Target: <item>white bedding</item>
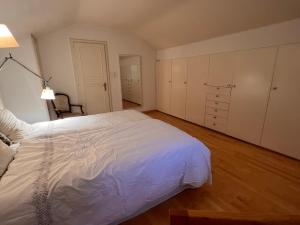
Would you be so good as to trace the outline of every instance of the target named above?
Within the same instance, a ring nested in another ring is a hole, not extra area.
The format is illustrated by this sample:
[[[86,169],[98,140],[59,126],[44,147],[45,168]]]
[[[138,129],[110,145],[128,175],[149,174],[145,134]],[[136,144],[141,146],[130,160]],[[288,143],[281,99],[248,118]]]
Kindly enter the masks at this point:
[[[123,111],[119,111],[86,116],[74,117],[46,122],[42,122],[33,124],[32,129],[31,135],[26,138],[39,138],[51,134],[52,136],[56,135],[65,134],[76,132],[79,132],[87,130],[100,129],[106,129],[106,127],[111,127],[121,123],[125,123],[129,122],[142,120],[151,118],[146,115],[134,110],[125,110]],[[48,127],[51,126],[51,129]]]
[[[75,118],[45,123],[35,124],[35,134],[22,142],[19,150],[4,176],[0,179],[0,225],[96,225],[115,224],[135,214],[145,207],[158,203],[158,200],[180,188],[189,187],[198,187],[210,180],[210,152],[201,142],[181,131],[161,121],[152,119],[140,113],[133,111],[122,112]]]

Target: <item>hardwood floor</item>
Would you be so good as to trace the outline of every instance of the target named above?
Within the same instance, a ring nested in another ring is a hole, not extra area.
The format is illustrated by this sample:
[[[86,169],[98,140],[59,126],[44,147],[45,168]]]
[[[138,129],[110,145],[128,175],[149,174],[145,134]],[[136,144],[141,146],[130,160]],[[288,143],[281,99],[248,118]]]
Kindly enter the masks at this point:
[[[185,191],[142,214],[122,224],[123,225],[169,225],[168,210],[172,208],[180,209],[184,208],[205,210],[239,212],[263,212],[300,213],[300,161],[289,158],[265,149],[230,137],[159,112],[155,111],[147,113],[151,117],[164,121],[177,127],[202,141],[212,151],[212,163],[213,183],[211,186],[205,185],[199,188]]]
[[[126,109],[135,108],[141,105],[139,104],[125,100],[124,98],[122,101],[123,107],[123,109]]]

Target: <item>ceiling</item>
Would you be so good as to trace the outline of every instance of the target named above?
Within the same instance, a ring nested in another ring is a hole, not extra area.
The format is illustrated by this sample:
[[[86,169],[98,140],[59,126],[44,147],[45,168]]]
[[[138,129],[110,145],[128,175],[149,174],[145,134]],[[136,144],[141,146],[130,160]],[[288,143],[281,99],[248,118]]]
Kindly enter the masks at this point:
[[[0,23],[6,23],[14,34],[18,36],[28,33],[33,33],[37,36],[74,23],[89,23],[114,28],[126,30],[134,33],[139,36],[157,49],[170,47],[208,39],[224,35],[242,31],[267,25],[293,19],[300,17],[300,0],[25,0],[0,0]]]

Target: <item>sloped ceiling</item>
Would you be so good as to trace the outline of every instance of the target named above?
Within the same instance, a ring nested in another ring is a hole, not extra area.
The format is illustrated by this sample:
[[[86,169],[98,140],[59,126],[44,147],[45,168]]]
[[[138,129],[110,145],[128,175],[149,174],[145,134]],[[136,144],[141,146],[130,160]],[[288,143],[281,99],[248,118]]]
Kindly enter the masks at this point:
[[[165,48],[197,41],[205,40],[211,38],[255,28],[300,17],[300,0],[25,0],[0,0],[0,23],[4,23],[8,25],[15,35],[19,36],[28,33],[32,33],[38,36],[70,24],[77,23],[88,23],[130,31],[135,33],[157,49]]]

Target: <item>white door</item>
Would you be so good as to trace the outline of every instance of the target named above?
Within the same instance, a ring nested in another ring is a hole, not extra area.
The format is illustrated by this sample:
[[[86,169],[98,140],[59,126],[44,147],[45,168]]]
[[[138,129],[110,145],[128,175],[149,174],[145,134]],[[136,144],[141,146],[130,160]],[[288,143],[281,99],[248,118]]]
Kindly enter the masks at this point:
[[[135,103],[141,104],[141,95],[142,97],[141,88],[141,84],[140,73],[141,75],[140,69],[140,65],[138,64],[132,64],[134,65],[130,65],[131,87],[131,93],[132,91],[131,101]]]
[[[176,59],[172,61],[172,75],[171,96],[171,115],[184,119],[185,119],[186,115],[186,96],[187,76],[187,60],[185,59]]]
[[[208,76],[209,62],[209,56],[199,56],[197,57],[192,57],[188,59],[187,66],[187,87],[186,110],[186,118],[187,120],[200,125],[204,125],[205,105],[205,88],[204,84],[206,81]]]
[[[74,67],[77,80],[78,94],[79,100],[84,106],[87,114],[96,114],[110,111],[109,103],[108,86],[108,78],[105,45],[101,43],[80,41],[72,41],[72,50]]]
[[[171,60],[161,60],[156,63],[156,70],[157,90],[157,109],[161,111],[169,114],[170,112],[170,103],[171,83]]]
[[[128,99],[127,94],[128,96],[127,91],[127,75],[126,68],[125,66],[121,66],[120,69],[121,81],[122,97],[122,98],[127,100]]]
[[[234,71],[235,55],[232,53],[223,53],[219,54],[211,55],[210,57],[209,76],[207,82],[210,85],[221,86],[225,86],[229,84],[232,84],[233,75]]]
[[[275,71],[266,118],[261,144],[265,147],[296,158],[300,160],[300,44],[281,46],[279,49]]]
[[[235,69],[233,83],[236,87],[232,89],[228,125],[228,134],[241,139],[259,145],[262,132],[269,94],[271,85],[275,60],[277,48],[261,48],[263,49],[249,50],[236,53]]]

